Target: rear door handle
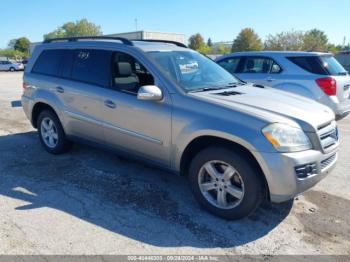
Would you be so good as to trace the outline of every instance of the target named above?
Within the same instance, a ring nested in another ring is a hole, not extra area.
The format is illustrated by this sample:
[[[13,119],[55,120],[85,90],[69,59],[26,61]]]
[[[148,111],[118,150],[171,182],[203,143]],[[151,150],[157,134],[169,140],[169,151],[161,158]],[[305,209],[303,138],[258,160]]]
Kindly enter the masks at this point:
[[[104,103],[105,106],[111,108],[116,108],[116,105],[113,101],[109,100],[105,100]]]
[[[59,93],[64,93],[64,89],[62,87],[58,86],[57,88],[56,86],[56,91]]]
[[[269,82],[271,82],[275,80],[276,79],[271,78],[273,77],[268,77],[265,79]]]

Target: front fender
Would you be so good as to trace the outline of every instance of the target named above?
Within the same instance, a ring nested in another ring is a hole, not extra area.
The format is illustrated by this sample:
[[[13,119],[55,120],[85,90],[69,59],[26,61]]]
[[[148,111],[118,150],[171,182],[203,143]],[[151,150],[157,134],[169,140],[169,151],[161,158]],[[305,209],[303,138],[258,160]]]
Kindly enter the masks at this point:
[[[210,136],[224,139],[242,146],[252,153],[256,158],[257,160],[260,159],[259,153],[260,151],[269,152],[275,152],[275,150],[272,146],[263,136],[260,129],[266,124],[262,122],[256,124],[257,120],[244,121],[240,123],[231,123],[217,119],[209,119],[207,118],[202,121],[195,121],[188,125],[184,126],[174,139],[174,145],[176,145],[174,157],[174,166],[176,170],[180,170],[181,158],[186,148],[191,142],[197,138],[205,136]]]

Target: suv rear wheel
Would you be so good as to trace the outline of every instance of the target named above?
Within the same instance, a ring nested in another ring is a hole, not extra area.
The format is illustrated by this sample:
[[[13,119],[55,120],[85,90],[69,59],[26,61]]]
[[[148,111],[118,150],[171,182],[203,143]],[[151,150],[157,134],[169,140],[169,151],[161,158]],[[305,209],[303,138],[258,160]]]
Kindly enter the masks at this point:
[[[217,216],[227,219],[239,219],[247,216],[254,212],[263,199],[264,193],[264,186],[258,172],[251,163],[235,151],[226,148],[210,147],[198,153],[192,161],[189,172],[189,179],[195,197],[202,206],[211,213]]]
[[[41,143],[47,152],[54,154],[60,154],[66,152],[70,147],[71,143],[66,139],[64,131],[60,122],[57,116],[54,112],[47,110],[40,112],[37,124],[39,136]]]
[[[15,68],[14,67],[10,67],[9,71],[12,72],[16,71],[15,70]]]

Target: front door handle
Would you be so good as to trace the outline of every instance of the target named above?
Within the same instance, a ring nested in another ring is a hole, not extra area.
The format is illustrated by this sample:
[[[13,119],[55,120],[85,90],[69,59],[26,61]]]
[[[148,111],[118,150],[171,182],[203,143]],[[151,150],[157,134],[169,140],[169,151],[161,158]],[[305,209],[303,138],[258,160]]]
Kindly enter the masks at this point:
[[[273,77],[268,77],[267,76],[266,81],[271,82],[275,80],[276,79],[271,78]]]
[[[113,101],[109,100],[105,100],[104,103],[105,106],[111,108],[116,108],[116,105]]]
[[[62,87],[58,86],[57,88],[56,86],[56,91],[59,93],[64,93],[64,89]]]

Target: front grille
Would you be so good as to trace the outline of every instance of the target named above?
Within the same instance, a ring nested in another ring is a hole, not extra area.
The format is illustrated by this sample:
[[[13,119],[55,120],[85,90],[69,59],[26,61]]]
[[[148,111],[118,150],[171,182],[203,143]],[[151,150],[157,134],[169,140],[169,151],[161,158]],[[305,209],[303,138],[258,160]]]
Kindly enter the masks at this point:
[[[322,161],[321,162],[321,170],[324,170],[326,168],[335,161],[336,157],[336,154],[333,155],[326,159]]]
[[[331,122],[326,124],[319,127],[318,130],[317,134],[318,134],[321,144],[323,150],[326,151],[333,146],[337,144],[338,140],[338,131],[337,126],[335,121],[333,121]]]

